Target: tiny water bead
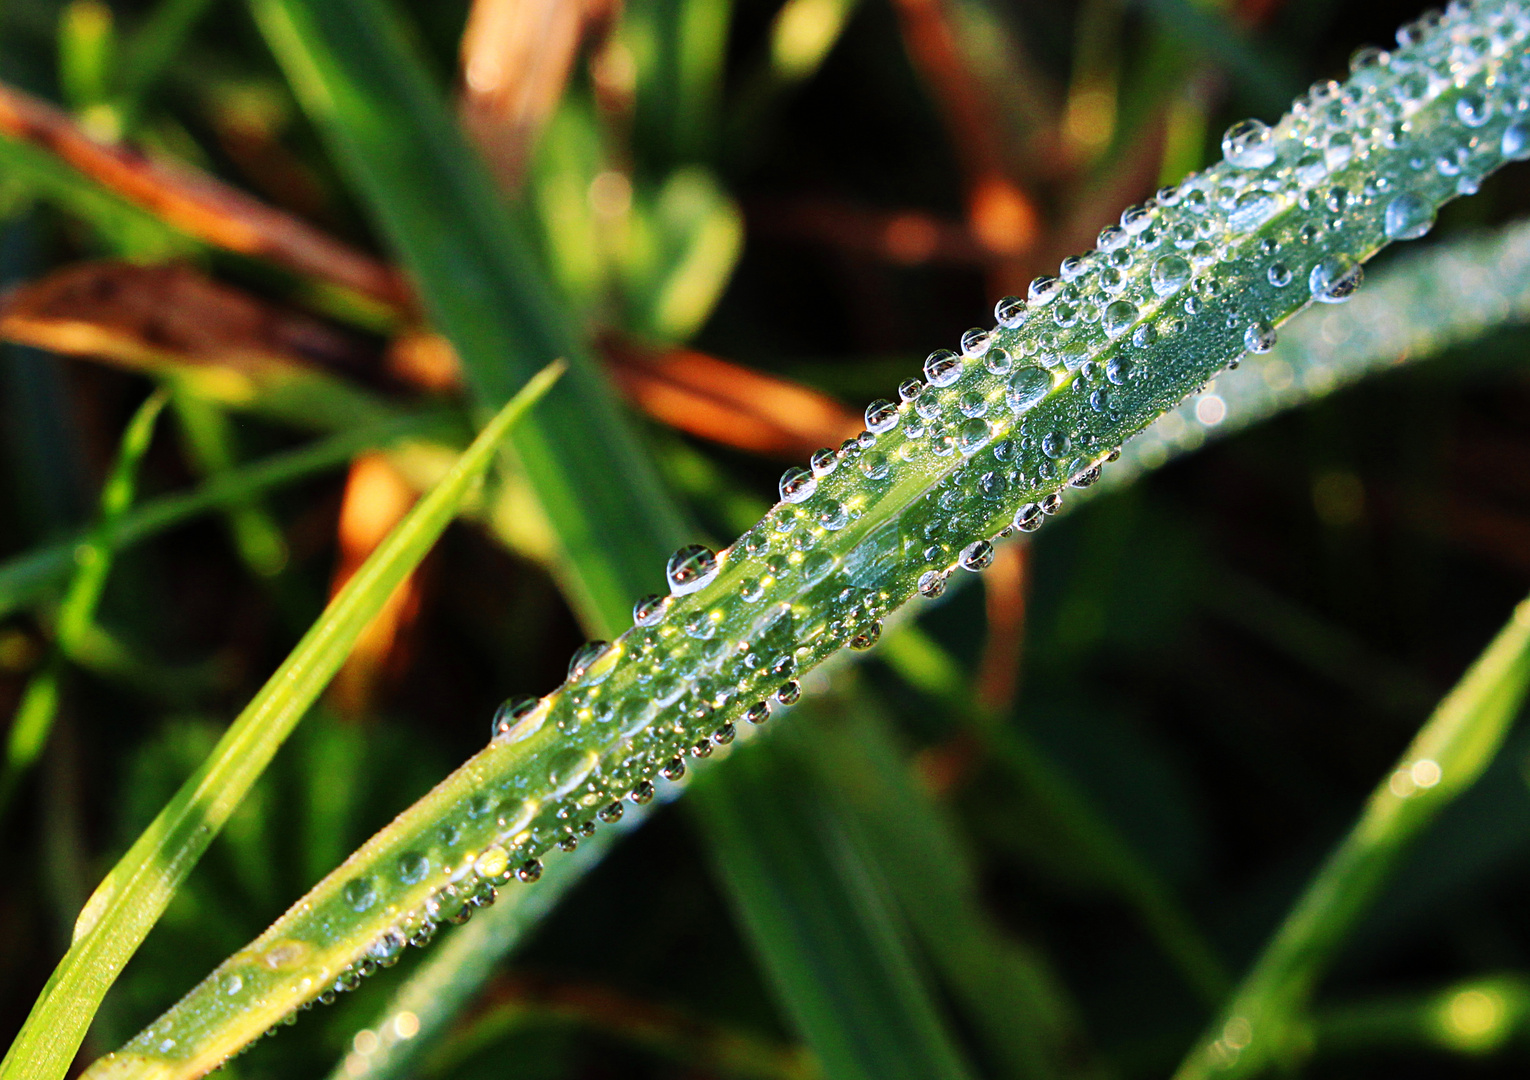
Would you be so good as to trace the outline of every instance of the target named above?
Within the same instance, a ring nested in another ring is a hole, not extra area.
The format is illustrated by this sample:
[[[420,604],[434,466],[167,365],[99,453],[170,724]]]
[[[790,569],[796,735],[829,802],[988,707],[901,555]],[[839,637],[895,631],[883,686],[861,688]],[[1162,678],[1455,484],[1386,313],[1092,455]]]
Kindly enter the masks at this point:
[[[669,598],[656,594],[651,594],[641,598],[634,603],[633,616],[634,624],[639,627],[651,627],[657,625],[662,619]]]
[[[346,884],[342,890],[345,901],[351,909],[359,913],[364,912],[373,906],[377,901],[378,896],[375,882],[369,877],[354,878]]]
[[[957,354],[949,350],[943,349],[932,352],[926,359],[923,370],[929,383],[936,387],[945,387],[955,383],[960,376],[962,368],[962,360]]]
[[[715,578],[719,570],[719,564],[716,554],[705,545],[693,544],[680,548],[670,558],[666,567],[666,576],[673,596],[684,596],[702,589]]]
[[[1228,129],[1222,140],[1222,147],[1225,160],[1232,166],[1242,169],[1261,169],[1274,163],[1276,159],[1276,150],[1272,131],[1266,124],[1256,119],[1246,119],[1235,124]]]
[[[491,726],[491,738],[498,738],[508,735],[519,721],[535,710],[540,701],[535,698],[522,696],[510,699],[501,704],[494,715]]]
[[[568,679],[573,680],[578,680],[587,674],[593,665],[605,655],[611,648],[610,642],[597,640],[589,642],[579,648],[571,657],[568,669]]]
[[[1185,286],[1191,278],[1192,270],[1187,260],[1177,255],[1163,255],[1154,262],[1150,275],[1150,283],[1155,294],[1160,297],[1167,297],[1177,292]]]
[[[1411,193],[1404,193],[1389,201],[1384,212],[1384,233],[1389,240],[1402,241],[1418,239],[1427,234],[1436,222],[1436,212],[1434,206],[1423,198]]]
[[[804,502],[817,491],[818,484],[817,479],[810,470],[799,467],[792,467],[783,474],[778,486],[780,496],[783,501],[793,504]]]
[[[1345,302],[1358,290],[1363,278],[1362,266],[1346,255],[1328,255],[1316,265],[1309,274],[1309,287],[1312,297],[1319,302],[1333,304]]]
[[[1247,326],[1244,336],[1244,345],[1249,352],[1257,354],[1267,353],[1273,349],[1277,340],[1277,335],[1273,326],[1267,321],[1261,320]]]
[[[1106,306],[1101,319],[1101,326],[1109,337],[1119,337],[1132,327],[1139,315],[1138,307],[1128,301],[1118,300]]]
[[[868,430],[876,434],[881,434],[889,431],[896,427],[899,417],[898,406],[889,401],[878,399],[870,404],[866,409],[864,418]]]

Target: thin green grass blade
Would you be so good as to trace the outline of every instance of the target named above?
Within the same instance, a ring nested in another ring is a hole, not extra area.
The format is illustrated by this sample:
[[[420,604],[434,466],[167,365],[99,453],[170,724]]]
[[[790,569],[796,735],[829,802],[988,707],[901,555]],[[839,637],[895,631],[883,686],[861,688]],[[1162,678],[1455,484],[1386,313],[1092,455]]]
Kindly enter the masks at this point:
[[[9,731],[5,759],[0,777],[0,817],[4,813],[21,779],[36,760],[46,744],[58,706],[64,659],[76,653],[88,634],[113,561],[116,533],[135,496],[139,467],[151,441],[156,422],[170,395],[161,389],[146,398],[125,429],[115,461],[103,487],[97,521],[87,538],[73,549],[74,575],[57,614],[54,653],[27,684]]]
[[[681,527],[611,390],[569,325],[487,174],[400,28],[378,0],[251,0],[257,20],[296,90],[411,274],[435,326],[453,342],[479,404],[490,406],[504,400],[512,387],[554,356],[567,357],[570,373],[514,437],[513,445],[564,552],[555,568],[586,625],[614,629],[637,591],[659,582],[655,553],[671,551],[683,538]]]
[[[159,0],[146,19],[123,43],[117,68],[112,105],[117,115],[118,126],[123,133],[130,133],[135,127],[147,96],[185,45],[196,25],[216,0]]]
[[[377,423],[366,424],[291,451],[283,452],[212,478],[191,491],[158,497],[124,513],[109,538],[114,552],[129,547],[211,511],[236,506],[260,494],[343,465],[360,452],[389,445],[408,438],[439,436],[454,426],[444,414],[420,413]],[[0,619],[40,600],[69,575],[76,549],[87,538],[82,536],[36,549],[0,564]]]
[[[1376,787],[1358,821],[1309,884],[1218,1019],[1175,1074],[1179,1080],[1216,1076],[1248,1076],[1273,1067],[1292,1067],[1301,1060],[1308,1037],[1306,1011],[1313,993],[1345,937],[1370,907],[1408,846],[1440,813],[1472,785],[1500,748],[1530,689],[1530,602],[1528,598],[1425,724],[1389,775]]]
[[[1313,1018],[1313,1057],[1322,1060],[1378,1050],[1394,1052],[1416,1048],[1455,1053],[1469,1057],[1479,1057],[1504,1048],[1515,1034],[1522,1035],[1530,1021],[1530,983],[1524,975],[1512,973],[1465,981],[1428,994],[1354,1002],[1323,1010]]]
[[[771,738],[755,740],[732,756],[726,775],[719,769],[700,775],[688,795],[707,820],[711,856],[783,1004],[819,1058],[826,1076],[840,1080],[937,1080],[970,1076],[911,960],[896,902],[851,821],[837,810],[810,771],[799,725],[794,724]]]
[[[183,787],[95,891],[77,920],[73,945],[55,971],[0,1067],[2,1080],[56,1080],[64,1075],[104,994],[239,801],[345,659],[358,636],[395,588],[419,563],[490,466],[501,441],[559,377],[562,366],[556,363],[534,377],[484,429],[443,481],[417,504],[337,595],[295,649],[220,740],[211,757]]]

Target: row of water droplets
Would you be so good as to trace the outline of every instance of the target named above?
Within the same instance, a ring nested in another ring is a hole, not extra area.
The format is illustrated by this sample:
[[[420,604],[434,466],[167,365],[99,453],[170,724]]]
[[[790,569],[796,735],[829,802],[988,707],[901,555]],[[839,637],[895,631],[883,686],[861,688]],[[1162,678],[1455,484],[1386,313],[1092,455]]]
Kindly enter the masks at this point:
[[[1276,127],[1248,120],[1227,131],[1221,163],[1129,210],[1099,235],[1098,246],[995,305],[996,326],[963,334],[959,349],[932,352],[919,379],[866,408],[866,431],[783,475],[778,506],[720,555],[698,544],[678,550],[666,566],[667,595],[644,597],[634,607],[634,626],[615,643],[590,642],[571,658],[568,681],[551,696],[507,702],[493,718],[491,747],[505,762],[429,828],[399,840],[355,875],[333,874],[259,941],[226,964],[200,989],[236,1001],[258,975],[292,971],[291,1000],[326,1001],[397,958],[406,943],[425,945],[443,924],[465,921],[511,881],[535,882],[548,849],[571,850],[600,823],[620,820],[625,800],[646,804],[660,779],[681,780],[689,757],[706,758],[801,695],[799,675],[842,647],[870,648],[886,615],[914,593],[938,597],[954,570],[980,571],[992,561],[995,539],[1035,528],[1060,508],[1064,488],[1091,484],[1125,439],[1246,351],[1269,351],[1278,321],[1311,301],[1340,303],[1360,284],[1359,260],[1387,240],[1422,237],[1442,201],[1472,191],[1498,164],[1530,155],[1530,17],[1518,2],[1459,5],[1402,28],[1396,51],[1360,50],[1347,83],[1318,83]],[[355,922],[381,927],[334,979],[307,976],[305,927],[311,933]],[[174,1011],[124,1049],[174,1055]]]

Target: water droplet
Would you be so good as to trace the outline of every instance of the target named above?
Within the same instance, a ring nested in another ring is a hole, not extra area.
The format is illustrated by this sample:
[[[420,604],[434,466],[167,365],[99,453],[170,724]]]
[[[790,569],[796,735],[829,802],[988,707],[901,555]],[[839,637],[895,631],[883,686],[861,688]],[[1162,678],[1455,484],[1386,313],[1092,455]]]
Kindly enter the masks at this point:
[[[1345,255],[1330,255],[1317,264],[1309,274],[1309,288],[1314,299],[1324,303],[1340,303],[1348,299],[1359,287],[1363,278],[1363,271],[1360,265]]]
[[[817,519],[818,524],[827,531],[836,531],[844,527],[849,521],[849,515],[843,504],[836,500],[828,500],[820,510]]]
[[[1258,119],[1246,119],[1232,125],[1226,132],[1222,140],[1222,149],[1227,162],[1237,168],[1250,169],[1260,169],[1272,164],[1277,156],[1271,129]]]
[[[1152,225],[1152,216],[1151,211],[1147,206],[1139,205],[1127,207],[1121,214],[1120,223],[1127,233],[1135,236],[1142,233]]]
[[[1457,99],[1455,109],[1457,116],[1461,123],[1470,128],[1481,127],[1491,119],[1492,109],[1480,94],[1472,92],[1463,95]]]
[[[861,628],[848,642],[850,649],[858,651],[864,651],[873,647],[879,640],[882,628],[880,622],[873,621],[868,625]]]
[[[224,995],[229,996],[238,994],[242,989],[244,984],[241,976],[236,973],[232,973],[223,977],[220,983],[220,989]]]
[[[965,456],[974,453],[986,444],[991,437],[991,430],[987,421],[980,418],[974,418],[966,421],[960,426],[957,436],[958,448]]]
[[[647,780],[642,780],[635,785],[629,797],[635,805],[645,805],[653,799],[655,794],[654,784]]]
[[[579,648],[571,658],[568,671],[569,680],[576,680],[582,677],[611,647],[610,642],[597,640],[589,642]]]
[[[1353,141],[1347,133],[1339,132],[1330,137],[1324,149],[1324,163],[1329,173],[1340,171],[1351,159],[1354,152]]]
[[[1117,337],[1126,332],[1138,318],[1139,312],[1135,305],[1126,300],[1117,300],[1106,306],[1101,318],[1101,326],[1109,337]]]
[[[385,931],[368,946],[367,956],[381,966],[390,968],[398,961],[407,943],[403,934],[398,929],[390,929]]]
[[[491,725],[491,739],[500,738],[510,733],[516,723],[534,711],[539,703],[539,699],[523,696],[509,699],[500,705],[493,717]]]
[[[413,852],[408,852],[401,856],[398,861],[399,878],[406,884],[416,884],[423,880],[428,874],[430,867],[430,861],[426,856]]]
[[[988,330],[980,328],[972,328],[965,332],[960,339],[961,352],[963,356],[974,359],[983,357],[989,349],[991,342],[991,336]]]
[[[1017,414],[1026,411],[1042,400],[1052,388],[1053,382],[1051,375],[1039,367],[1032,365],[1024,365],[1017,369],[1008,382],[1006,397],[1009,408]]]
[[[377,892],[375,884],[370,877],[359,877],[347,882],[342,890],[343,897],[347,904],[356,912],[364,912],[373,906],[377,900]]]
[[[941,596],[945,590],[946,584],[945,578],[940,572],[932,570],[922,573],[918,580],[917,590],[921,596],[931,599]]]
[[[992,563],[994,556],[994,546],[989,540],[980,540],[970,544],[963,548],[958,557],[958,563],[962,568],[971,572],[978,572],[988,567]]]
[[[815,477],[822,478],[830,475],[838,466],[838,457],[835,451],[827,448],[816,450],[810,457],[810,466]]]
[[[519,881],[528,884],[534,883],[539,880],[543,872],[543,865],[540,860],[534,858],[524,861],[516,870],[516,876]]]
[[[868,406],[865,412],[865,422],[867,427],[871,432],[880,434],[891,430],[897,425],[899,417],[898,408],[895,404],[884,399],[877,399]]]
[[[914,401],[921,396],[925,388],[925,384],[917,379],[908,379],[900,383],[898,390],[900,399],[906,402]]]
[[[509,868],[509,857],[504,848],[494,844],[480,854],[474,863],[474,870],[481,877],[485,879],[498,879],[505,875]]]
[[[1053,492],[1049,494],[1042,499],[1039,504],[1042,511],[1048,515],[1054,515],[1060,511],[1062,507],[1062,497],[1060,493]]]
[[[890,464],[887,456],[879,452],[874,452],[865,455],[859,463],[859,467],[865,476],[873,480],[883,480],[890,474]]]
[[[1029,533],[1038,530],[1045,519],[1045,515],[1039,505],[1035,503],[1025,503],[1016,512],[1013,519],[1014,526],[1021,531]]]
[[[1501,151],[1504,157],[1511,160],[1523,160],[1530,159],[1530,124],[1525,121],[1516,121],[1506,126],[1501,139]]]
[[[554,756],[548,767],[548,795],[555,798],[565,795],[585,780],[595,768],[597,757],[593,750],[576,747],[568,747]]]
[[[719,565],[715,553],[703,545],[693,545],[682,547],[670,557],[666,569],[666,574],[672,594],[676,596],[686,595],[700,590],[712,581],[718,573]]]
[[[636,626],[643,627],[650,627],[658,624],[662,619],[668,598],[657,594],[651,594],[641,598],[634,604],[633,613],[633,619]]]
[[[1244,342],[1246,349],[1252,353],[1261,354],[1270,352],[1276,343],[1277,336],[1274,328],[1268,321],[1260,320],[1248,326],[1245,331]]]
[[[1049,457],[1056,459],[1066,456],[1072,448],[1072,441],[1068,435],[1062,432],[1054,431],[1046,434],[1042,440],[1042,451]]]
[[[952,385],[960,377],[962,366],[961,358],[951,351],[943,349],[932,352],[926,359],[923,370],[929,383],[937,388]]]
[[[1011,354],[1003,348],[991,347],[985,356],[985,368],[990,374],[1001,375],[1006,373],[1011,369],[1012,363]]]
[[[1191,268],[1186,259],[1177,255],[1165,255],[1159,257],[1154,263],[1150,273],[1150,282],[1154,292],[1160,297],[1167,297],[1182,289],[1191,277]]]
[[[1115,225],[1109,225],[1104,228],[1099,235],[1097,242],[1099,249],[1108,252],[1112,252],[1124,248],[1130,241],[1130,236],[1122,227]]]
[[[779,482],[779,493],[783,501],[794,504],[801,503],[813,495],[817,489],[817,479],[809,470],[799,467],[792,467],[785,472]]]
[[[1069,479],[1069,486],[1076,488],[1086,488],[1091,486],[1099,480],[1102,471],[1100,465],[1092,465]]]
[[[1026,320],[1028,313],[1027,306],[1024,300],[1015,296],[1007,296],[1002,298],[996,303],[994,311],[995,317],[1000,326],[1006,329],[1015,329],[1021,326]]]
[[[1044,305],[1055,299],[1063,287],[1063,283],[1058,278],[1047,275],[1040,275],[1031,282],[1028,288],[1028,297],[1030,304],[1038,306]]]
[[[603,807],[598,813],[600,820],[607,823],[614,823],[622,819],[625,811],[623,804],[619,801],[615,801]]]
[[[1263,190],[1256,189],[1239,196],[1228,216],[1228,224],[1235,232],[1246,232],[1254,229],[1266,222],[1278,209],[1278,203],[1273,195]]]
[[[1432,204],[1414,193],[1404,193],[1391,200],[1386,207],[1384,217],[1384,232],[1389,240],[1411,240],[1420,238],[1428,233],[1436,220],[1436,212]]]
[[[1276,262],[1270,265],[1267,271],[1267,279],[1271,285],[1279,288],[1288,285],[1292,279],[1292,273],[1284,263]]]
[[[800,699],[801,693],[801,684],[794,680],[790,680],[780,685],[775,694],[776,701],[783,705],[792,705]]]

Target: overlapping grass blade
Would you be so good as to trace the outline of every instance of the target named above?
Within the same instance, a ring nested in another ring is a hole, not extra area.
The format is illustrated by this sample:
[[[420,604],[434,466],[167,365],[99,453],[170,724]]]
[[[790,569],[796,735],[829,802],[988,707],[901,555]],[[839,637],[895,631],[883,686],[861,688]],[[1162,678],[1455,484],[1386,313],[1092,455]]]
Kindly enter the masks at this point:
[[[356,639],[402,579],[416,567],[488,469],[502,440],[562,374],[556,363],[537,375],[493,418],[439,486],[424,497],[342,589],[292,653],[231,726],[213,752],[99,886],[80,915],[71,948],[54,973],[0,1067],[3,1080],[51,1080],[63,1076],[102,997],[241,798],[342,663]]]
[[[80,646],[92,623],[112,565],[118,529],[135,496],[139,467],[149,446],[158,417],[169,397],[162,389],[150,395],[136,412],[124,431],[115,461],[102,490],[97,520],[86,539],[71,550],[74,573],[57,615],[54,648],[51,656],[27,684],[9,730],[5,758],[0,774],[0,816],[4,813],[19,781],[44,749],[58,707],[64,661]]]
[[[1338,949],[1384,887],[1390,872],[1413,840],[1436,819],[1440,812],[1471,787],[1499,750],[1530,689],[1530,600],[1526,600],[1425,724],[1393,769],[1373,791],[1360,818],[1309,884],[1213,1026],[1176,1073],[1178,1080],[1215,1076],[1248,1076],[1273,1067],[1293,1067],[1303,1057],[1310,1000]]]

